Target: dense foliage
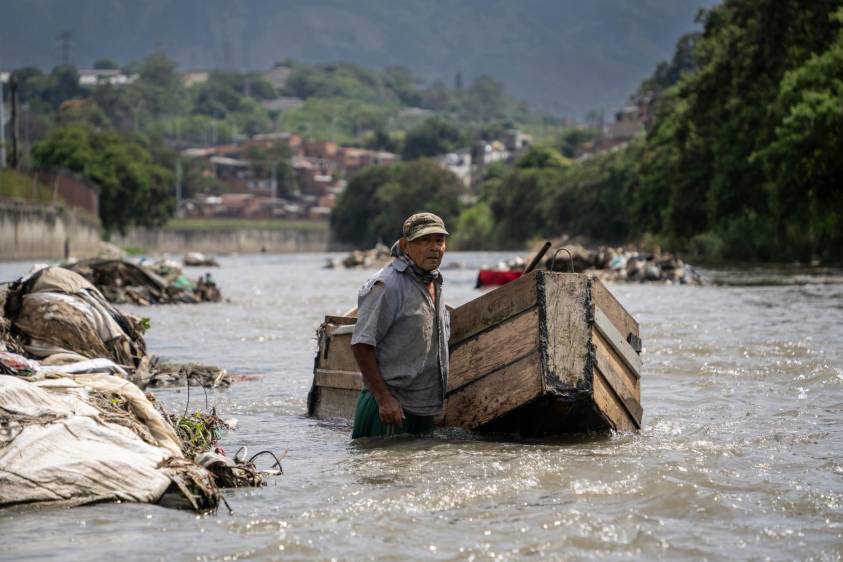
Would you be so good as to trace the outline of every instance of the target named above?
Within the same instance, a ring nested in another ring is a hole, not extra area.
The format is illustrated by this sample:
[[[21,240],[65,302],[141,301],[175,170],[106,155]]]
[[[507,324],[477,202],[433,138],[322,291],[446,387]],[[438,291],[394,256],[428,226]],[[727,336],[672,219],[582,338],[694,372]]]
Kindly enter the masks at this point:
[[[710,11],[704,19],[704,31],[695,43],[696,71],[686,75],[662,99],[661,113],[647,137],[634,196],[640,226],[674,242],[716,257],[779,259],[841,259],[843,243],[843,195],[840,188],[840,148],[843,137],[843,58],[843,9],[840,1],[755,0],[751,1],[728,1]]]
[[[48,168],[62,168],[78,173],[100,187],[99,209],[101,221],[106,232],[124,232],[132,225],[150,226],[162,225],[171,215],[174,207],[173,188],[173,176],[168,170],[154,163],[148,150],[139,144],[128,140],[113,131],[98,131],[82,125],[75,124],[53,130],[45,139],[34,147],[33,156],[38,165]]]
[[[332,230],[338,238],[344,242],[369,247],[379,240],[388,244],[400,237],[403,219],[416,212],[429,211],[441,216],[446,224],[452,224],[459,212],[459,196],[465,190],[458,178],[432,161],[422,159],[410,162],[402,162],[386,166],[371,166],[354,176],[339,198],[331,220]]]

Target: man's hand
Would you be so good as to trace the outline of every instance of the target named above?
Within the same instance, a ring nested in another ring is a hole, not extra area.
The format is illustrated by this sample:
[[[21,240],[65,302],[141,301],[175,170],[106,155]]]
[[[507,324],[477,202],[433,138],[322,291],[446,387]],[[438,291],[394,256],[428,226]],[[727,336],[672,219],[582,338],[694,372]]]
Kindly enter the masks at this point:
[[[362,376],[368,388],[374,397],[379,407],[379,417],[384,424],[400,425],[404,418],[404,413],[399,403],[383,380],[376,357],[374,347],[363,343],[351,345],[353,354],[360,368]]]
[[[380,396],[374,395],[379,407],[379,414],[381,421],[385,424],[399,425],[403,422],[404,414],[399,402],[388,390],[384,395]]]

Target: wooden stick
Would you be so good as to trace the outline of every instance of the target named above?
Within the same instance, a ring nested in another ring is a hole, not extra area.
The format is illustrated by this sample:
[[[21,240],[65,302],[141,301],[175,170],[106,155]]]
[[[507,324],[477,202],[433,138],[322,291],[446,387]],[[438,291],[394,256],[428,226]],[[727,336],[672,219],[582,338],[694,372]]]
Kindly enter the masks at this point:
[[[551,246],[551,242],[547,241],[543,246],[537,253],[533,258],[524,271],[524,275],[530,273],[539,263]]]

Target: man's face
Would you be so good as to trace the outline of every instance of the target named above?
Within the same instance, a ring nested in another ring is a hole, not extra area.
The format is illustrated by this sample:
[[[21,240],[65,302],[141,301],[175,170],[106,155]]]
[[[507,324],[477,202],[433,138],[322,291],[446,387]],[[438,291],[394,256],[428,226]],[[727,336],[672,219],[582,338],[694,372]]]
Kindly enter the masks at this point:
[[[446,249],[446,236],[442,234],[430,234],[418,238],[410,242],[405,242],[402,244],[404,252],[410,257],[417,266],[426,271],[431,271],[438,268],[441,263],[443,257]]]

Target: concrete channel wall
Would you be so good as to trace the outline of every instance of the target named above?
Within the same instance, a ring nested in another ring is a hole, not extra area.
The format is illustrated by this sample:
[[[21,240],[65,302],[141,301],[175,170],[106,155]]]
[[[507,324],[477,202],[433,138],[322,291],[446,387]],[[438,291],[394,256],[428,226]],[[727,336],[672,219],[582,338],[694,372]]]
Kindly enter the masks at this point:
[[[53,205],[40,205],[16,202],[0,202],[0,259],[59,259],[64,257],[66,241],[70,255],[79,258],[95,256],[102,250],[99,221],[67,208]]]
[[[329,248],[329,229],[297,229],[293,227],[288,229],[186,230],[164,230],[134,229],[125,236],[117,236],[111,241],[121,247],[136,247],[147,253],[183,253],[189,251],[194,251],[212,254],[250,253],[323,252]]]

